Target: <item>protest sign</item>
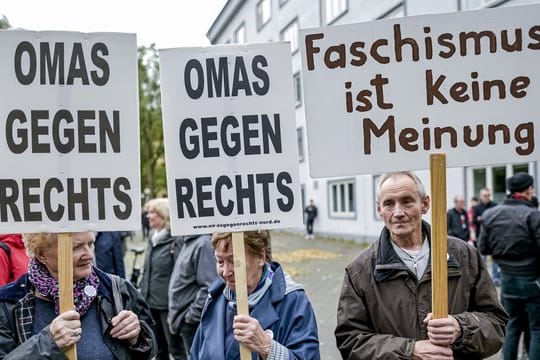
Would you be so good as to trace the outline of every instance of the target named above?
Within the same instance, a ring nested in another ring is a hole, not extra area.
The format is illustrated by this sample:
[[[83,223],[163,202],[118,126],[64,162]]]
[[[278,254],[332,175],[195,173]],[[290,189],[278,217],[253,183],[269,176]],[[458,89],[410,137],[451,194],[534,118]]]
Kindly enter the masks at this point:
[[[302,30],[300,34],[310,166],[311,175],[315,177],[367,174],[390,171],[424,169],[428,168],[430,153],[446,153],[448,167],[479,165],[519,161],[524,162],[539,159],[536,100],[540,97],[540,71],[540,6],[535,5],[446,14],[440,14]]]
[[[132,230],[140,228],[140,198],[137,63],[136,39],[135,34],[13,31],[0,31],[0,45],[3,54],[0,58],[0,115],[2,127],[0,134],[0,232],[65,232],[89,230]]]
[[[295,118],[294,112],[290,47],[288,43],[271,43],[267,44],[233,45],[198,48],[165,49],[160,51],[160,69],[168,188],[171,210],[171,228],[174,235],[294,227],[302,224]]]

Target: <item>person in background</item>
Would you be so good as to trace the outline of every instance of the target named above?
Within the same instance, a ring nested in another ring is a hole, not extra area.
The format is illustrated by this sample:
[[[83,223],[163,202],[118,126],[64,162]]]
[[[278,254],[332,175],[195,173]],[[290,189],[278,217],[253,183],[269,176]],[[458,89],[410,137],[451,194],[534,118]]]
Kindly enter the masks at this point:
[[[476,226],[474,222],[474,210],[478,203],[478,198],[473,196],[470,200],[470,206],[467,211],[469,225],[470,233],[470,240],[475,247],[477,247],[477,231]]]
[[[143,235],[143,240],[147,240],[150,232],[150,225],[148,217],[148,213],[147,206],[143,206],[143,208],[141,214],[142,236]]]
[[[218,278],[209,290],[209,297],[202,314],[201,321],[191,349],[190,360],[210,360],[225,359],[236,360],[240,358],[239,342],[253,353],[253,359],[291,359],[320,360],[319,343],[315,315],[309,300],[302,286],[294,282],[283,270],[279,264],[271,261],[269,235],[267,230],[243,232],[246,251],[246,268],[248,300],[250,315],[236,315],[236,287],[231,233],[215,233],[212,238],[212,245],[216,256]]]
[[[96,266],[103,271],[108,273],[117,275],[125,279],[124,255],[122,243],[121,233],[116,231],[109,231],[107,232],[97,232],[95,236],[95,252]]]
[[[111,359],[151,359],[154,351],[153,321],[146,303],[137,290],[127,281],[118,277],[118,287],[113,287],[113,280],[110,275],[93,266],[94,254],[94,233],[89,231],[70,234],[73,247],[73,281],[74,309],[60,313],[59,309],[58,258],[57,234],[51,233],[24,234],[24,243],[30,258],[27,274],[20,277],[17,281],[0,288],[0,359],[65,359],[63,350],[76,343],[77,356],[78,360]],[[123,301],[123,309],[117,310],[115,306],[114,294],[118,294]]]
[[[217,277],[216,268],[216,262],[211,242],[211,235],[190,235],[181,237],[182,246],[174,267],[171,277],[169,288],[169,304],[168,323],[172,334],[180,338],[183,343],[186,352],[174,360],[182,360],[188,358],[195,333],[200,323],[201,313],[208,296],[208,290]]]
[[[25,249],[21,234],[0,234],[0,286],[4,285],[17,279],[27,272],[29,259]]]
[[[507,188],[510,193],[509,197],[499,206],[486,210],[483,215],[483,228],[479,241],[479,251],[485,255],[491,255],[501,268],[501,300],[510,317],[503,351],[505,360],[513,360],[517,359],[520,336],[528,324],[530,340],[529,355],[529,360],[540,360],[540,213],[531,203],[534,192],[533,177],[526,173],[518,173],[507,179]]]
[[[168,291],[171,275],[174,268],[174,264],[181,247],[177,238],[171,236],[170,229],[169,199],[163,198],[151,199],[147,204],[148,216],[151,231],[147,248],[145,252],[145,259],[143,269],[143,274],[140,285],[140,291],[148,303],[153,317],[156,322],[155,332],[157,343],[156,360],[169,360],[169,354],[175,358],[180,358],[185,351],[182,341],[174,341],[167,322],[169,305],[168,298]]]
[[[377,188],[377,211],[384,221],[384,226],[378,240],[360,253],[347,267],[339,300],[335,334],[337,345],[343,359],[355,360],[403,359],[472,360],[483,359],[497,353],[502,346],[507,315],[498,300],[496,289],[477,250],[459,239],[451,237],[447,238],[448,258],[448,317],[435,319],[430,311],[432,304],[431,268],[430,263],[431,233],[430,225],[421,218],[429,210],[430,200],[419,178],[411,172],[397,172],[382,175]]]
[[[482,227],[483,213],[488,209],[497,206],[497,203],[492,202],[490,196],[491,196],[489,188],[484,188],[480,190],[480,201],[475,208],[474,215],[474,222],[476,227],[476,231],[477,240],[481,235],[482,231]],[[496,262],[492,260],[492,270],[491,275],[494,282],[496,286],[500,286],[500,271],[498,266]]]
[[[313,225],[315,220],[317,216],[317,208],[314,204],[313,199],[310,199],[310,204],[304,209],[304,213],[305,211],[307,217],[306,222],[306,231],[307,233],[306,238],[310,238],[310,239],[314,238],[313,231]]]
[[[465,209],[465,200],[463,196],[457,195],[454,199],[454,208],[450,209],[447,213],[447,234],[461,239],[468,242],[470,237],[469,223],[467,213]]]

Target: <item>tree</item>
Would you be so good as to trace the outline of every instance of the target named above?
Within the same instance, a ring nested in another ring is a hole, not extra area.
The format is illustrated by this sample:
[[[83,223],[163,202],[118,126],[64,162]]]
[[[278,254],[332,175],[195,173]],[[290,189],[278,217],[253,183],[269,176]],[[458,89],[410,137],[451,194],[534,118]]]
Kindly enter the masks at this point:
[[[161,98],[159,79],[159,69],[158,54],[154,44],[149,47],[142,46],[138,48],[139,99],[140,125],[141,170],[141,190],[146,194],[145,188],[149,190],[148,196],[153,197],[166,194],[167,186],[165,172],[163,131],[162,123]]]
[[[1,18],[0,16],[0,29],[6,29],[11,28],[11,26],[6,16],[4,15],[3,14]]]

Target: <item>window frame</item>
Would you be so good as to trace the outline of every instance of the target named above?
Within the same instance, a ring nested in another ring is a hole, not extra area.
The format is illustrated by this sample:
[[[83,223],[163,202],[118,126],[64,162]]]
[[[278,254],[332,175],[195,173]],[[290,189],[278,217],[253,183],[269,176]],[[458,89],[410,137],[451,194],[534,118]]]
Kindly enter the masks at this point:
[[[258,32],[264,28],[271,20],[273,15],[272,12],[272,0],[258,0],[255,7],[256,16],[257,30]],[[262,12],[262,4],[266,2],[268,2],[269,6],[269,15],[265,22],[263,18],[262,17],[263,13]]]
[[[295,106],[296,108],[301,107],[303,103],[302,99],[303,99],[302,93],[303,93],[301,77],[301,73],[300,72],[296,72],[293,76],[293,90],[294,94]]]
[[[247,30],[245,22],[242,22],[236,29],[233,34],[233,39],[234,43],[239,44],[243,44],[247,43]],[[239,30],[243,30],[243,38],[244,36],[243,42],[239,42],[238,40],[238,36]]]
[[[475,10],[478,9],[489,8],[498,6],[506,2],[508,2],[508,0],[478,0],[480,4],[474,7],[467,6],[468,0],[459,0],[458,4],[460,12],[461,11]]]
[[[298,40],[300,26],[299,24],[298,17],[295,17],[281,29],[279,34],[281,42],[282,41],[289,41],[291,44],[291,56],[299,51],[299,38]],[[296,36],[294,36],[290,39],[285,39],[284,37],[284,33],[291,29],[292,25],[296,25]],[[294,49],[293,45],[297,46]]]
[[[356,178],[343,178],[345,179],[331,180],[327,182],[328,194],[328,212],[329,218],[333,219],[356,220],[357,218],[356,184]],[[334,196],[333,187],[336,186],[336,193],[337,197],[336,202],[338,211],[334,211]],[[338,210],[342,207],[341,199],[345,199],[347,210],[343,211]],[[352,212],[350,208],[351,203],[348,203],[351,198],[349,191],[351,187],[348,185],[352,185]],[[345,193],[341,196],[341,186],[342,184]]]
[[[304,136],[303,127],[301,126],[297,128],[297,136],[298,154],[298,158],[300,164],[305,161],[304,139]]]
[[[345,15],[349,10],[349,0],[320,0],[320,5],[322,21],[323,26],[329,26],[333,24]],[[332,19],[330,19],[327,15],[327,9],[328,11],[327,5],[330,3],[335,3],[340,2],[343,1],[344,7],[341,11],[339,11],[335,14],[334,14]]]

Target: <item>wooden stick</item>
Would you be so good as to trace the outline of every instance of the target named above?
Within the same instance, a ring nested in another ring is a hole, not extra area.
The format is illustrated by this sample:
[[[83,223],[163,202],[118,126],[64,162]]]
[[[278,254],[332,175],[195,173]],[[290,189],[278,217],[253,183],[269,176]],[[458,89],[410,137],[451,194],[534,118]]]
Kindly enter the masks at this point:
[[[445,154],[430,154],[430,161],[431,188],[432,204],[431,252],[432,278],[432,306],[433,318],[444,318],[448,316],[448,295],[447,272],[447,237],[446,182],[446,158]]]
[[[61,313],[74,309],[73,294],[73,252],[71,234],[60,233],[58,236],[58,270],[59,292],[59,308]],[[64,350],[66,357],[70,360],[77,360],[76,346],[72,345]]]
[[[235,284],[237,308],[237,315],[249,315],[247,287],[246,264],[245,254],[244,237],[243,232],[232,232],[233,249],[235,278]],[[251,360],[251,352],[244,346],[240,343],[240,360]]]

